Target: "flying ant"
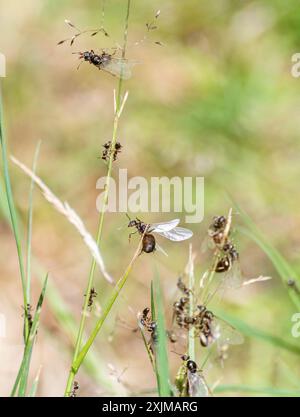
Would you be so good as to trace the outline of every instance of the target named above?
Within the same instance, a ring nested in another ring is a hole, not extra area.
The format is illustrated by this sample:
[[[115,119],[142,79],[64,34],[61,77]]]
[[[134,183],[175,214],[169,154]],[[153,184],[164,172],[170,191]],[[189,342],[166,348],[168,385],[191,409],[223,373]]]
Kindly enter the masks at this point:
[[[132,221],[128,215],[129,221],[128,227],[134,227],[137,229],[136,232],[130,233],[129,238],[130,239],[132,234],[137,232],[141,235],[143,235],[143,241],[142,252],[150,253],[154,251],[156,248],[165,253],[161,247],[157,244],[153,233],[156,233],[172,241],[182,241],[188,239],[193,235],[192,231],[181,227],[176,227],[179,223],[180,219],[175,219],[168,222],[156,223],[151,224],[147,224],[143,222],[137,218]]]
[[[215,272],[221,273],[226,272],[230,270],[233,264],[233,262],[238,261],[239,257],[239,254],[235,247],[232,243],[228,241],[228,242],[224,244],[222,248],[222,253],[223,251],[224,255],[218,262],[215,269]]]
[[[104,51],[100,54],[95,53],[94,50],[79,52],[73,52],[73,54],[77,54],[82,61],[77,68],[78,70],[82,62],[88,62],[96,67],[100,70],[105,71],[116,77],[124,79],[128,79],[132,76],[131,70],[133,66],[138,63],[135,61],[130,61],[124,58],[120,58],[114,57],[117,51],[115,49],[114,53],[110,54]]]
[[[188,355],[180,355],[180,357],[183,362],[176,377],[175,381],[175,385],[179,392],[179,396],[198,397],[204,397],[213,396],[206,382],[202,372],[198,367],[195,361],[191,360]],[[173,352],[177,354],[179,353]]]
[[[212,239],[216,245],[220,245],[224,240],[224,232],[227,224],[227,220],[225,216],[215,216],[212,223],[209,227],[208,230],[208,234]]]
[[[150,253],[155,251],[156,247],[156,242],[155,238],[151,233],[147,233],[148,227],[150,226],[138,219],[138,218],[131,220],[129,216],[127,215],[129,219],[128,227],[135,227],[136,231],[129,234],[129,239],[130,241],[132,235],[138,232],[141,235],[143,235],[142,246],[142,248],[141,252]]]
[[[110,140],[103,145],[104,149],[102,153],[102,159],[106,161],[108,161],[110,157],[110,156],[113,152],[113,161],[116,161],[118,153],[120,153],[122,148],[122,146],[119,141],[115,143],[114,150],[112,150],[112,144]]]
[[[196,332],[198,333],[199,339],[201,346],[205,347],[209,346],[217,340],[221,346],[225,344],[230,344],[234,345],[243,343],[244,339],[242,335],[233,327],[229,324],[221,319],[216,317],[205,305],[198,305],[197,308],[198,312],[194,316],[196,320],[195,324]]]

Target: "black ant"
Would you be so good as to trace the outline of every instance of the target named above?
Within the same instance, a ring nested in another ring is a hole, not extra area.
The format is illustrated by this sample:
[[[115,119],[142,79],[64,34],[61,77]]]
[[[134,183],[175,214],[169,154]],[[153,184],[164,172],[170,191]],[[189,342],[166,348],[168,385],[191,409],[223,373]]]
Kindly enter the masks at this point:
[[[97,297],[98,294],[97,293],[94,288],[95,287],[91,288],[91,290],[89,294],[88,304],[88,308],[91,308],[93,304],[93,298]],[[86,297],[86,294],[85,295]]]
[[[234,261],[238,261],[239,257],[239,254],[234,245],[229,241],[223,245],[222,249],[221,249],[224,254],[224,255],[218,262],[215,269],[215,272],[220,273],[226,272],[230,270]]]
[[[128,227],[135,227],[136,231],[129,234],[129,239],[130,241],[132,235],[138,232],[141,235],[143,235],[142,248],[141,252],[150,253],[155,251],[156,246],[156,242],[155,238],[152,233],[147,233],[148,228],[149,230],[149,225],[148,225],[137,218],[133,220],[131,220],[127,213],[127,216],[129,220]]]
[[[79,385],[77,381],[74,381],[73,388],[70,394],[70,397],[75,397],[77,396],[77,392],[79,389]]]
[[[26,308],[23,307],[24,311],[23,317],[24,316],[24,314],[27,319],[29,327],[29,331],[30,331],[33,324],[32,307],[30,303],[27,303]]]

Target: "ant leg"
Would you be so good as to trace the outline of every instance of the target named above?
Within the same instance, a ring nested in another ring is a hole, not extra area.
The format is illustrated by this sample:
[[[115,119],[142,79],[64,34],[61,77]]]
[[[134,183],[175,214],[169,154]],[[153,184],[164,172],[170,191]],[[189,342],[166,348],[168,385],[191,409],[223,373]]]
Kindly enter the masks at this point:
[[[136,233],[138,232],[136,231],[129,234],[129,243],[131,239],[131,236],[135,234]]]

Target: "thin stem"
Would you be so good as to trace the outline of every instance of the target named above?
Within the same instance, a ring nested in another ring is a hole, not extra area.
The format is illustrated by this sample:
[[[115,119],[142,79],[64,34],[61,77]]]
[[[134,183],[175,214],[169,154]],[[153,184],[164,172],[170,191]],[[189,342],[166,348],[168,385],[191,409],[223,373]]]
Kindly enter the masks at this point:
[[[1,84],[0,87],[0,141],[2,150],[3,170],[5,184],[6,194],[14,236],[18,255],[19,265],[21,280],[23,296],[23,301],[25,310],[24,319],[24,342],[26,343],[28,337],[29,331],[29,323],[28,316],[26,310],[27,301],[26,288],[26,279],[24,266],[23,259],[21,242],[17,219],[17,216],[13,197],[8,164],[7,152],[5,135],[3,123],[3,112],[2,97]]]
[[[113,131],[111,143],[111,150],[108,165],[105,187],[105,192],[102,206],[101,208],[96,237],[96,241],[99,247],[101,241],[104,219],[109,192],[110,182],[112,172],[113,156],[117,139],[117,136],[120,114],[122,84],[122,73],[118,83],[117,97],[114,116]],[[71,390],[75,375],[73,372],[74,365],[77,359],[82,343],[85,321],[87,315],[89,295],[93,285],[94,276],[96,264],[95,260],[93,259],[89,273],[87,286],[86,288],[84,301],[78,333],[75,346],[71,369],[69,375],[65,395],[67,395]],[[127,10],[125,19],[124,38],[122,56],[124,59],[126,52],[127,41],[128,35],[128,26],[131,2],[131,0],[127,0]]]
[[[192,248],[192,244],[190,244],[189,249],[189,265],[188,269],[189,279],[189,316],[192,317],[194,316],[194,294],[195,288],[194,281],[195,283],[194,272],[194,266]],[[191,360],[195,360],[195,330],[194,326],[191,326],[189,330],[188,337],[188,354]]]
[[[142,245],[143,235],[142,235],[140,240],[136,251],[131,261],[122,277],[119,280],[114,288],[110,297],[103,311],[103,313],[97,322],[92,332],[84,346],[75,359],[72,364],[65,392],[65,396],[68,396],[71,391],[73,382],[76,374],[78,371],[84,359],[106,319],[117,298],[126,282],[134,263],[141,252]]]

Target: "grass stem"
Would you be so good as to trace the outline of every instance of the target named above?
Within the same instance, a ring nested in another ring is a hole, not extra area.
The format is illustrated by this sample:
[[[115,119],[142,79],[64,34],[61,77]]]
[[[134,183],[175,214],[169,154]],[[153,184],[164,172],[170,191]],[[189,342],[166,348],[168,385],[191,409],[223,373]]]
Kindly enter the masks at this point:
[[[120,116],[121,114],[120,110],[122,105],[121,103],[122,85],[122,73],[118,83],[117,97],[116,97],[112,137],[111,144],[111,150],[108,165],[105,187],[105,192],[97,229],[96,240],[99,247],[101,240],[105,215],[109,192],[110,182],[112,171],[113,157],[117,136]],[[85,321],[87,315],[89,298],[87,295],[84,300],[79,328],[75,346],[71,368],[68,379],[65,394],[66,396],[70,392],[74,379],[74,375],[73,371],[78,363],[80,349],[81,349],[84,331]],[[124,37],[122,53],[122,57],[125,58],[128,34],[128,29],[131,1],[132,0],[127,0],[127,7],[124,30]],[[84,294],[90,294],[93,285],[96,263],[94,259],[93,259],[89,273],[87,286]],[[83,361],[79,360],[80,364]],[[115,293],[113,292],[112,298]],[[124,282],[125,284],[126,278]]]

